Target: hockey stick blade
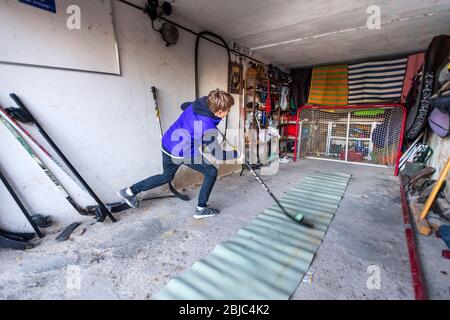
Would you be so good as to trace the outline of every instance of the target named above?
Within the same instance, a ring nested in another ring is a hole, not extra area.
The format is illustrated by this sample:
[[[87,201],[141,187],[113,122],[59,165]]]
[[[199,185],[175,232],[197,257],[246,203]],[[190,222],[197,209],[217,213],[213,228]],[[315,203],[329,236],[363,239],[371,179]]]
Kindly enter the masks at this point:
[[[169,183],[169,187],[170,191],[174,194],[173,195],[183,201],[190,201],[190,198],[186,195],[180,193],[175,189],[171,183]]]

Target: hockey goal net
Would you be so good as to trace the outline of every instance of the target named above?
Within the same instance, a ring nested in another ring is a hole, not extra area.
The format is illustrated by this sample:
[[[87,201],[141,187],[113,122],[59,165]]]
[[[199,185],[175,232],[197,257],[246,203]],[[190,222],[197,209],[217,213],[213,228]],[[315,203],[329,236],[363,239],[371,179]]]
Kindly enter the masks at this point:
[[[406,118],[406,109],[401,105],[361,105],[357,106],[335,106],[331,107],[319,106],[305,106],[300,108],[297,115],[297,137],[295,146],[294,161],[300,158],[313,158],[378,166],[393,167],[395,176],[398,174],[398,164],[401,154],[404,126]]]

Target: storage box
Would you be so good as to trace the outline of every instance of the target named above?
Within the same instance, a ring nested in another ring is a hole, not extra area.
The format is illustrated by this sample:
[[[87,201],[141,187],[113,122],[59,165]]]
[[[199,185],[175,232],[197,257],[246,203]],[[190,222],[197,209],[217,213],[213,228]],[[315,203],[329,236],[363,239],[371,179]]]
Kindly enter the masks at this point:
[[[362,162],[364,159],[364,154],[359,152],[352,151],[348,151],[348,156],[347,160],[349,161],[356,162]],[[340,152],[340,160],[345,160],[345,154],[346,154],[345,150]]]

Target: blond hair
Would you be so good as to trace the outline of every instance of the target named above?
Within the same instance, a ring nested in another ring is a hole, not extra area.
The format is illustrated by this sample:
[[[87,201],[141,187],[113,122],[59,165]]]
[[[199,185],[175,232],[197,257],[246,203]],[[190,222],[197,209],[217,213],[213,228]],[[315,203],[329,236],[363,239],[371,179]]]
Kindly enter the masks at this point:
[[[234,99],[232,95],[227,92],[223,91],[219,89],[214,89],[216,90],[211,91],[208,96],[207,99],[207,104],[211,112],[215,114],[219,111],[228,112],[234,104]]]

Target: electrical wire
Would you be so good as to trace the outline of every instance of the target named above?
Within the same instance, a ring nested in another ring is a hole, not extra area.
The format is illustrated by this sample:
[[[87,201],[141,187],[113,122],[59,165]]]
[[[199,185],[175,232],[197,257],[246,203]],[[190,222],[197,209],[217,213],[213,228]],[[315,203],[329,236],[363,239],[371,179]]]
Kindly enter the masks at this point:
[[[227,50],[229,65],[231,64],[231,55],[229,47],[225,40],[220,36],[212,32],[208,31],[202,31],[197,35],[195,49],[195,96],[197,100],[199,97],[199,89],[198,68],[198,55],[200,38],[204,38],[205,34],[206,35],[212,36],[218,39],[222,42],[225,49]],[[227,114],[225,122],[225,130],[224,135],[226,138],[228,127],[228,120],[229,118]],[[229,77],[229,73],[228,71],[227,81],[227,85],[228,85],[230,81]]]
[[[179,28],[183,30],[196,36],[198,35],[198,33],[173,21],[162,16],[157,17],[166,22],[170,23]],[[239,52],[233,49],[229,49],[230,52],[234,54],[245,58],[249,60],[251,60],[259,64],[262,64],[267,66],[267,64],[259,60]],[[145,8],[134,4],[126,0],[117,0],[117,1],[132,7],[146,13]],[[225,46],[221,43],[208,38],[204,36],[202,36],[202,38],[208,41],[217,45],[225,48]]]

